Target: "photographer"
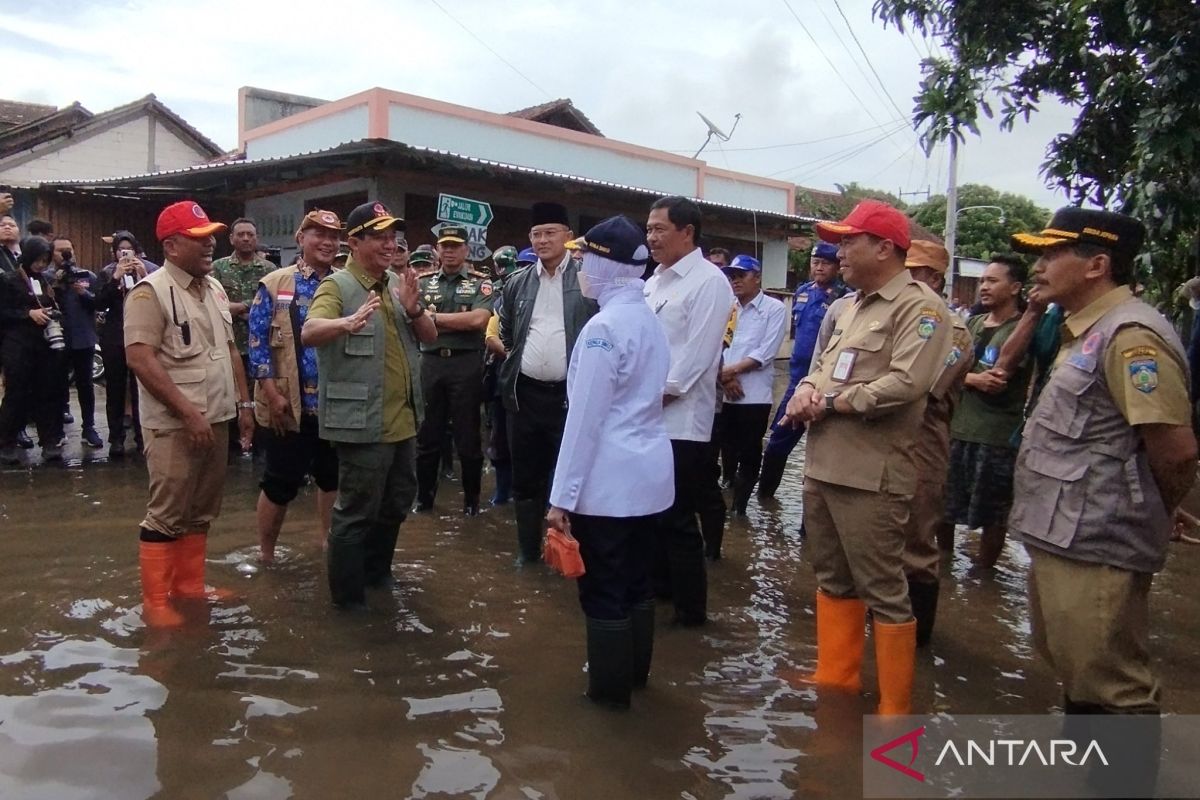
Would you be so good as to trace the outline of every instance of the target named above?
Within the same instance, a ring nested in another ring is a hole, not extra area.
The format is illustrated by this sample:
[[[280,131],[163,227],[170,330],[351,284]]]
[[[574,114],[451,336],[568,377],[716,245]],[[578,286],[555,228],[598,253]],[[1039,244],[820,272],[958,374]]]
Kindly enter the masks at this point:
[[[21,242],[21,254],[16,271],[0,277],[0,327],[3,331],[3,364],[6,392],[0,407],[0,463],[20,464],[19,452],[16,447],[17,437],[31,411],[35,419],[44,461],[62,459],[61,378],[63,374],[62,355],[65,345],[61,323],[61,312],[56,302],[53,288],[43,273],[51,265],[52,245],[39,237],[30,237]]]
[[[125,411],[127,398],[131,401],[133,427],[138,450],[142,449],[143,440],[140,427],[136,381],[126,363],[123,332],[124,318],[123,307],[126,294],[139,281],[159,267],[141,257],[143,251],[136,238],[129,231],[119,230],[110,238],[114,260],[101,270],[96,296],[96,310],[104,313],[104,320],[100,327],[99,337],[105,372],[106,400],[106,412],[109,434],[109,455],[115,459],[125,455]]]
[[[103,442],[95,429],[95,397],[92,374],[94,350],[98,340],[96,329],[96,298],[92,291],[97,282],[97,275],[76,265],[71,240],[64,234],[57,234],[53,241],[53,265],[57,272],[56,294],[63,312],[63,325],[66,341],[65,368],[72,373],[80,408],[83,444],[93,448],[102,448]],[[69,418],[69,381],[62,380],[63,396],[64,422],[72,422]]]

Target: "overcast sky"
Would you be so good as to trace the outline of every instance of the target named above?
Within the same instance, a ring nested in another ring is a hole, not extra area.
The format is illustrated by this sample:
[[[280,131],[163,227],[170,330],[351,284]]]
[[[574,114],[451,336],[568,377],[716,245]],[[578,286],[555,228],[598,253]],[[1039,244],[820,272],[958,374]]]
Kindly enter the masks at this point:
[[[947,181],[945,152],[926,159],[896,107],[909,116],[929,43],[886,28],[871,18],[871,0],[838,0],[849,27],[833,0],[787,0],[760,0],[489,2],[482,0],[403,0],[358,2],[194,0],[0,0],[0,27],[6,58],[3,98],[63,106],[77,100],[95,113],[152,93],[224,148],[236,146],[237,89],[244,85],[333,99],[378,86],[500,113],[567,96],[610,138],[690,155],[702,144],[706,130],[697,110],[729,132],[737,112],[743,116],[730,142],[709,145],[702,157],[712,165],[826,189],[853,181],[880,189],[943,193]],[[1013,133],[1003,134],[991,122],[960,151],[959,183],[984,183],[1028,196],[1048,208],[1064,204],[1063,196],[1046,189],[1037,171],[1052,136],[1069,129],[1070,114],[1053,106]],[[851,28],[869,57],[869,64],[850,37]]]

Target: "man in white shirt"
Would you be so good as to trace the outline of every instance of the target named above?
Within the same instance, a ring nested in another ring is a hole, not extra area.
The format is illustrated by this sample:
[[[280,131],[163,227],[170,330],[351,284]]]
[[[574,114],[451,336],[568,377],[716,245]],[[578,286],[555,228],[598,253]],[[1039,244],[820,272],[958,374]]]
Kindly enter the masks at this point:
[[[508,436],[512,458],[512,489],[517,532],[517,564],[540,562],[544,515],[567,414],[567,364],[582,326],[599,310],[597,304],[580,293],[578,268],[565,247],[573,237],[566,207],[556,202],[538,202],[532,206],[530,240],[538,261],[506,280],[499,305],[500,337],[507,355],[499,370],[499,390],[508,414]]]
[[[761,464],[763,437],[769,421],[773,398],[774,361],[786,333],[788,312],[782,302],[765,294],[761,288],[761,263],[750,255],[738,255],[723,271],[729,280],[738,303],[737,322],[733,339],[725,354],[720,376],[725,402],[721,415],[721,451],[725,474],[733,478],[733,514],[745,517],[750,495],[758,479]],[[719,550],[713,554],[710,543],[709,558],[719,557]]]
[[[671,352],[671,365],[664,397],[664,415],[675,464],[675,499],[672,507],[661,515],[656,546],[656,579],[660,589],[668,580],[675,607],[675,623],[686,626],[700,626],[707,621],[707,592],[703,541],[697,521],[698,500],[716,479],[708,456],[716,405],[717,382],[723,335],[734,300],[728,281],[716,266],[706,260],[697,244],[701,233],[701,215],[698,205],[683,197],[663,197],[652,205],[646,225],[650,254],[659,265],[646,285],[645,297],[666,332]]]

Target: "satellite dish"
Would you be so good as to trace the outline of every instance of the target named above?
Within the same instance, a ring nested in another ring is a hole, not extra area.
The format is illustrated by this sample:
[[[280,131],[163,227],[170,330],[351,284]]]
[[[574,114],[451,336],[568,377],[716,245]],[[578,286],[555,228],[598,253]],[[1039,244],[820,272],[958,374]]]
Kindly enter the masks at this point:
[[[730,137],[726,134],[713,122],[700,112],[696,111],[698,115],[706,125],[711,135],[715,135],[723,141],[728,141]]]

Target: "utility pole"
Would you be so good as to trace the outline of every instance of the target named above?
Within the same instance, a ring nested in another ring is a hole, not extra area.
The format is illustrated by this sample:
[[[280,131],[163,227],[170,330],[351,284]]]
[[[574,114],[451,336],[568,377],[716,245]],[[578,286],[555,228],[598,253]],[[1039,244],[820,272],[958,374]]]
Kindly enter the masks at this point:
[[[928,202],[931,196],[931,186],[925,190],[919,190],[907,192],[902,189],[898,190],[897,197],[903,200],[907,197],[911,196],[915,197],[920,196],[924,196],[926,202]]]
[[[958,141],[956,136],[952,133],[950,137],[949,180],[947,191],[947,204],[944,241],[950,258],[947,285],[950,299],[954,298],[954,284],[957,273],[955,255],[957,208],[957,157]]]

